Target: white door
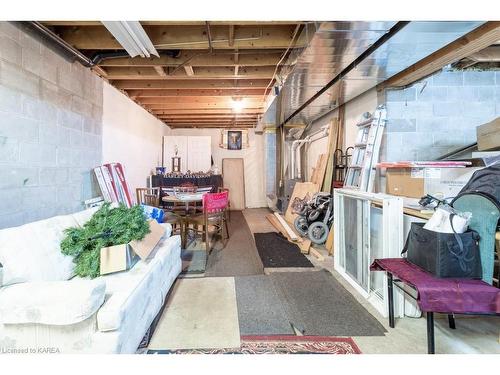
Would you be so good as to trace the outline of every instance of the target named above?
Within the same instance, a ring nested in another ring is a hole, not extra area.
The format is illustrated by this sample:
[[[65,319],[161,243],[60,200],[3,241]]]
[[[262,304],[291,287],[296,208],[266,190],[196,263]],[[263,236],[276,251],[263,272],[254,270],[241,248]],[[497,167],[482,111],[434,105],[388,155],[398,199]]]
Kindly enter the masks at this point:
[[[207,172],[211,167],[211,136],[189,136],[187,139],[187,146],[188,152],[187,169],[193,172]]]

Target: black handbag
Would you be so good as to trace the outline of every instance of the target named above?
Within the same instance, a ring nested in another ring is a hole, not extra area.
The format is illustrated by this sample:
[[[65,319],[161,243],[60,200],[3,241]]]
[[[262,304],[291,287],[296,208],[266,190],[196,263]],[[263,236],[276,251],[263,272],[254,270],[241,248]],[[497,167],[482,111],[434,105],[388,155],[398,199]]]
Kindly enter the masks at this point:
[[[424,223],[411,223],[410,231],[402,253],[407,253],[407,260],[437,277],[444,278],[457,278],[482,279],[482,268],[480,259],[479,242],[479,234],[471,229],[463,233],[442,233],[429,230],[423,228]]]

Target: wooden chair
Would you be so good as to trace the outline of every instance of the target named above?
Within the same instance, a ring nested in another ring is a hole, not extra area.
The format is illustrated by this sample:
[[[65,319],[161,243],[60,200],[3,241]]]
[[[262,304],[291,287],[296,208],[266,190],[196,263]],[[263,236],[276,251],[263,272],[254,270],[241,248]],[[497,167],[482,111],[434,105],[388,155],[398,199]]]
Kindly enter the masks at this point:
[[[151,206],[155,207],[159,207],[160,205],[160,188],[137,188],[136,191],[137,200],[137,204],[142,204]]]
[[[225,213],[227,209],[228,201],[228,192],[222,192],[220,193],[206,193],[203,197],[203,213],[195,216],[188,217],[186,223],[189,227],[190,224],[194,225],[196,229],[196,233],[201,234],[205,240],[207,253],[210,253],[211,250],[209,234],[209,226],[215,226],[215,234],[219,235],[223,238],[228,239],[229,237],[228,227]],[[198,230],[201,226],[202,230]],[[225,231],[225,238],[224,235],[224,229]]]
[[[138,205],[142,204],[160,208],[160,188],[136,188],[137,203]],[[164,210],[164,217],[163,222],[172,224],[172,233],[178,234],[182,233],[183,227],[183,223],[182,218],[175,214],[175,213]]]
[[[229,189],[227,188],[222,187],[218,187],[218,192],[227,192],[228,194],[228,204],[225,215],[227,220],[230,221],[230,215],[231,209],[229,197]]]

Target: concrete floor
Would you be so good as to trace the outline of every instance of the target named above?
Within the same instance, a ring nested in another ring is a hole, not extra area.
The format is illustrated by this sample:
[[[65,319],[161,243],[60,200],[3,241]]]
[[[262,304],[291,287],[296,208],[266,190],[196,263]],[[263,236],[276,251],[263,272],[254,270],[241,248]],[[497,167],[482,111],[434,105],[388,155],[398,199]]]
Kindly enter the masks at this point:
[[[319,249],[325,258],[324,262],[317,260],[314,256],[308,255],[309,260],[317,267],[326,269],[376,318],[381,322],[388,331],[385,336],[371,337],[354,337],[355,342],[363,353],[370,354],[427,354],[426,323],[425,318],[402,318],[396,320],[396,329],[389,328],[387,319],[382,317],[368,302],[333,269],[333,257],[327,255],[326,249]],[[446,317],[435,316],[435,333],[436,353],[463,354],[469,353],[473,354],[486,353],[500,354],[499,336],[500,332],[500,316],[486,317],[456,316],[456,330],[449,329]],[[264,216],[271,211],[264,208],[257,209],[245,209],[243,213],[252,233],[276,231]]]

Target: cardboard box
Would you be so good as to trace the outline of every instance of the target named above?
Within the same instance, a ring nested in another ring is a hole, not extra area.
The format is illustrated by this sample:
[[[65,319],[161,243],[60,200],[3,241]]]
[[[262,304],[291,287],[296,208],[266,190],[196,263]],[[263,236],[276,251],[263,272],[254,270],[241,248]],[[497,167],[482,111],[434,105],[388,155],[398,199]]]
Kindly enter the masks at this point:
[[[101,248],[100,255],[100,274],[103,275],[112,273],[131,269],[140,259],[138,255],[134,252],[129,244],[123,244],[107,247]]]
[[[481,125],[476,128],[478,148],[479,151],[485,151],[489,150],[500,149],[500,116],[494,120],[488,123]]]
[[[386,194],[416,198],[420,198],[428,194],[441,198],[453,197],[457,195],[470,178],[475,171],[482,168],[470,167],[468,168],[388,168],[386,172]]]
[[[128,270],[134,266],[140,259],[145,260],[151,253],[162,237],[165,231],[163,227],[154,220],[149,221],[150,233],[146,235],[144,239],[140,241],[132,241],[129,243],[102,248],[100,251],[100,274],[103,275],[116,272]]]

